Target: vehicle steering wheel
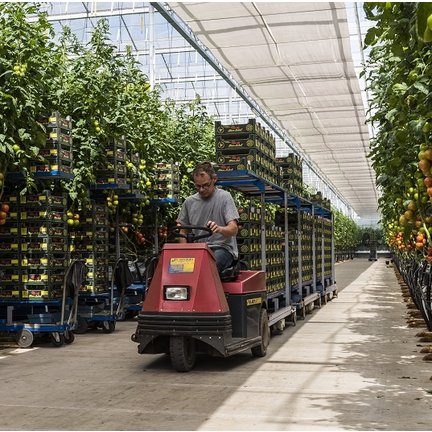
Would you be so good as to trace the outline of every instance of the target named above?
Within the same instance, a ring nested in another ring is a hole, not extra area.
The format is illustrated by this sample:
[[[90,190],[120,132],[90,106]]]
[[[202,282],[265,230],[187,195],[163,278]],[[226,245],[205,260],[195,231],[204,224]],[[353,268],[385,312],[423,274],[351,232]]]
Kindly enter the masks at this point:
[[[172,229],[175,238],[181,237],[186,239],[187,243],[192,243],[200,239],[210,237],[213,233],[213,232],[209,227],[197,226],[185,225],[181,225],[183,226],[178,226]],[[186,235],[179,232],[183,229],[190,230],[197,230],[206,231],[206,233],[198,235],[193,234],[192,232]]]

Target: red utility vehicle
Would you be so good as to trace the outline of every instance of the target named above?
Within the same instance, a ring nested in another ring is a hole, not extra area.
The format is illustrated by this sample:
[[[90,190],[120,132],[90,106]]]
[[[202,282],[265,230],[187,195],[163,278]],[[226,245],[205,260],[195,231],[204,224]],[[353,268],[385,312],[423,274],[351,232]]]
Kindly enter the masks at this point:
[[[154,354],[163,353],[169,354],[173,368],[180,372],[190,371],[194,367],[197,352],[226,357],[251,348],[252,356],[261,357],[266,355],[270,337],[266,299],[265,273],[261,271],[238,270],[238,266],[231,267],[219,274],[216,266],[214,254],[206,243],[194,243],[198,240],[211,235],[212,231],[208,227],[184,226],[175,229],[175,236],[186,238],[187,243],[166,243],[163,247],[140,313],[136,331],[132,336],[132,340],[138,343],[138,352]],[[194,235],[192,230],[187,236],[179,232],[180,229],[207,231],[203,234]]]

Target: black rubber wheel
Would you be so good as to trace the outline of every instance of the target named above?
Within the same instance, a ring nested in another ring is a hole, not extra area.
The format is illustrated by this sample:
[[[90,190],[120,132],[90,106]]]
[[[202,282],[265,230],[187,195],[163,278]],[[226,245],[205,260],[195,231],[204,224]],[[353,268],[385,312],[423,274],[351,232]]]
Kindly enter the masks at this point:
[[[34,336],[32,332],[26,329],[22,329],[17,335],[16,340],[17,343],[20,348],[29,348],[32,344],[34,340]]]
[[[268,323],[268,317],[266,309],[262,308],[260,314],[260,320],[259,325],[260,331],[261,341],[260,345],[251,348],[252,355],[255,357],[262,357],[266,356],[267,352],[267,348],[269,344],[270,338],[270,329]]]
[[[75,338],[75,336],[73,332],[69,330],[66,330],[64,333],[64,343],[67,344],[72,344],[74,342]]]
[[[102,331],[105,333],[112,333],[115,329],[115,321],[102,321]]]
[[[88,323],[86,319],[82,317],[79,316],[77,319],[76,328],[72,331],[76,334],[83,334],[87,332],[88,328]]]
[[[58,347],[62,346],[65,342],[65,340],[64,335],[58,332],[51,332],[50,335],[51,342],[54,347]]]
[[[188,372],[194,367],[196,359],[196,352],[195,341],[193,338],[185,336],[170,336],[170,356],[172,365],[175,370],[179,372]]]

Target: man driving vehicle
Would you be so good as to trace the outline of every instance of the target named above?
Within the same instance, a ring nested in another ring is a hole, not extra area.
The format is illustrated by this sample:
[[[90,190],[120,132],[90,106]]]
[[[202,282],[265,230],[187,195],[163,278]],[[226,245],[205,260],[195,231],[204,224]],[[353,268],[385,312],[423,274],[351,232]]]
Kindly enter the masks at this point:
[[[216,263],[219,273],[232,265],[234,261],[238,259],[238,250],[236,237],[238,230],[237,220],[240,218],[233,199],[230,193],[216,187],[217,176],[211,163],[209,162],[203,162],[196,165],[192,173],[194,184],[197,192],[186,199],[183,204],[177,219],[177,222],[180,226],[185,225],[206,227],[210,228],[213,233],[210,237],[204,238],[200,241],[207,243],[214,253],[216,259]],[[184,229],[180,229],[181,234],[186,235],[188,231]],[[186,239],[180,238],[180,242],[185,243]],[[198,231],[197,235],[202,234],[204,231]]]

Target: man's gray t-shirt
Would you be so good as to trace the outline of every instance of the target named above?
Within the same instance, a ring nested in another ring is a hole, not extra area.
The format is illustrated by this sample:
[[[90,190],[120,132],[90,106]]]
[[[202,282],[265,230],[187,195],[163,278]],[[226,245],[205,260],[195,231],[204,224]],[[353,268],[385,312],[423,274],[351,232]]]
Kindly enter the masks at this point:
[[[239,215],[233,199],[230,193],[224,190],[216,188],[212,195],[208,199],[202,199],[198,192],[187,198],[183,204],[177,220],[183,225],[200,226],[206,226],[210,219],[220,226],[225,226],[230,220],[239,220]],[[215,233],[209,237],[204,238],[200,241],[206,242],[211,246],[218,246],[227,249],[237,260],[238,256],[238,250],[236,236],[226,237],[218,233]],[[196,235],[205,233],[205,231],[197,231]]]

